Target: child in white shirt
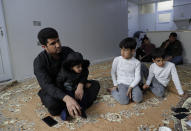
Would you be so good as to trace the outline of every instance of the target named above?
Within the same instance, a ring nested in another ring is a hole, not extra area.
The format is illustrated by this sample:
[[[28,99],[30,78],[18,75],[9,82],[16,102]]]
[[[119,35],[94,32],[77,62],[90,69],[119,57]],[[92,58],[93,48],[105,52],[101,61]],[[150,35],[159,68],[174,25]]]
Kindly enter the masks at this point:
[[[153,92],[155,96],[160,97],[164,97],[165,91],[166,88],[170,80],[171,76],[179,95],[183,95],[184,93],[181,86],[180,82],[175,65],[173,63],[166,61],[165,60],[165,53],[163,49],[159,48],[158,48],[154,50],[152,54],[153,62],[154,62],[150,67],[149,71],[149,75],[147,79],[146,84],[142,87],[145,89],[150,88],[152,92]]]
[[[109,88],[108,91],[111,92],[112,96],[121,104],[128,104],[130,99],[138,103],[142,101],[143,97],[142,91],[141,90],[138,85],[141,79],[141,74],[140,72],[141,68],[141,64],[138,60],[133,57],[137,43],[136,43],[135,39],[131,38],[127,38],[123,40],[122,40],[119,45],[121,49],[121,56],[116,57],[113,62],[112,67],[111,74],[114,86],[113,88]]]

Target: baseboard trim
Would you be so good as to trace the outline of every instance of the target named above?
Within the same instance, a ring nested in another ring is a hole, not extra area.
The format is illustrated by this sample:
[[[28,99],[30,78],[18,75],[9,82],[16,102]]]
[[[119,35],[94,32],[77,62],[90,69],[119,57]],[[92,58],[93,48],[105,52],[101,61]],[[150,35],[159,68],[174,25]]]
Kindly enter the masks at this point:
[[[111,57],[100,59],[95,60],[91,61],[91,65],[98,64],[100,63],[109,61],[113,60],[116,56],[112,56],[114,57]]]

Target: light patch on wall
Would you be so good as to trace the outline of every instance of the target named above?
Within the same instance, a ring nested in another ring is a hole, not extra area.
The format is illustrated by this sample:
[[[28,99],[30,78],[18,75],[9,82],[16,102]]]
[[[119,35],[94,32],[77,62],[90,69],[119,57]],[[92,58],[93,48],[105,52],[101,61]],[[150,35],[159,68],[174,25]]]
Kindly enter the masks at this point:
[[[141,14],[148,14],[155,13],[155,3],[150,3],[152,4],[145,4],[141,5]]]
[[[162,11],[171,10],[173,9],[173,0],[168,0],[170,1],[158,2],[157,9],[158,11]]]
[[[164,14],[159,14],[158,17],[158,22],[161,23],[166,23],[171,21],[171,13],[162,13]]]

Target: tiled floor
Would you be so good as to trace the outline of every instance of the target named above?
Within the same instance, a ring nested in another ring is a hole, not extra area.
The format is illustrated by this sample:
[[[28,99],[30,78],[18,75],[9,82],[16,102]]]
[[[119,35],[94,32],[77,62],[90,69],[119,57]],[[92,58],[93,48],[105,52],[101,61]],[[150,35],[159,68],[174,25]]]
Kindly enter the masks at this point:
[[[106,92],[106,88],[112,87],[112,83],[110,75],[111,61],[95,65],[90,67],[90,72],[89,79],[95,79],[99,81],[101,85],[101,89],[98,98],[95,102],[93,106],[87,111],[88,115],[88,119],[84,119],[78,118],[73,120],[69,122],[64,122],[58,117],[53,117],[58,121],[57,125],[51,128],[47,128],[47,127],[40,119],[48,115],[49,115],[45,107],[43,107],[37,95],[37,93],[40,88],[36,80],[37,79],[30,79],[25,81],[21,83],[17,83],[8,89],[4,91],[0,92],[0,130],[25,130],[29,131],[34,130],[59,130],[63,129],[68,130],[92,130],[99,131],[106,130],[104,131],[117,130],[123,130],[127,129],[144,131],[148,129],[155,130],[160,126],[164,124],[172,128],[174,127],[174,119],[171,114],[170,110],[171,106],[175,106],[181,98],[177,95],[176,91],[172,82],[170,83],[168,96],[164,99],[158,99],[148,92],[144,95],[144,101],[139,104],[132,103],[124,106],[120,105]],[[177,69],[180,76],[180,79],[184,90],[191,90],[191,66],[187,65],[182,66],[178,66]],[[154,112],[155,110],[156,114]]]

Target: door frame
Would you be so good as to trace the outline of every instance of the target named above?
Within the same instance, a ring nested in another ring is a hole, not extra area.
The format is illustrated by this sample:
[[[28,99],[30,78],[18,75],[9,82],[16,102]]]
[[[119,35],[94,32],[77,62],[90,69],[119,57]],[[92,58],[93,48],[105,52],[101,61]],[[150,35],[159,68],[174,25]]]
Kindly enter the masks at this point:
[[[0,36],[1,37],[2,37],[2,45],[0,45],[0,50],[3,64],[4,74],[2,75],[0,75],[0,82],[3,81],[11,80],[13,77],[11,68],[10,59],[9,53],[8,40],[6,26],[5,19],[4,15],[3,4],[2,0],[0,0],[0,14],[1,12],[0,17],[1,17],[0,20],[1,20],[0,25],[1,29],[0,32],[2,29],[3,35],[3,36]]]

